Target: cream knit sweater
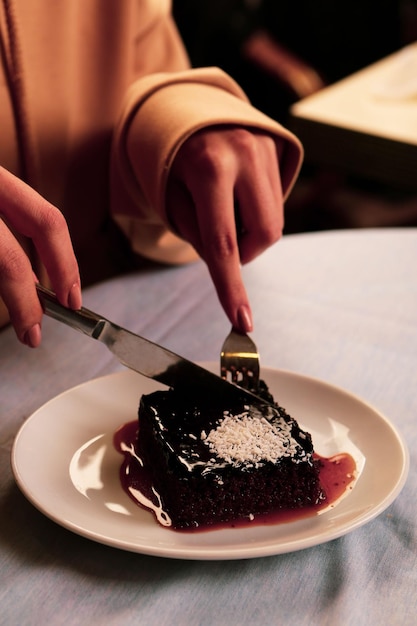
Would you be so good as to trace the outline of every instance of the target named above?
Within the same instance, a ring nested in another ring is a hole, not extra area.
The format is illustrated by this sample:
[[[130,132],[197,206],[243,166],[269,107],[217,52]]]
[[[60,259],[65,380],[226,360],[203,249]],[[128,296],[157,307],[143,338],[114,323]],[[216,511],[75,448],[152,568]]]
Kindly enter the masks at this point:
[[[84,284],[103,278],[111,273],[125,240],[116,234],[115,222],[129,241],[134,252],[154,260],[171,263],[184,263],[196,258],[194,250],[170,231],[165,212],[165,186],[173,158],[184,140],[197,129],[215,124],[230,123],[265,129],[274,136],[287,139],[281,169],[283,190],[286,197],[297,177],[303,150],[297,139],[280,125],[251,106],[241,89],[231,78],[217,68],[190,69],[188,58],[171,17],[169,0],[0,0],[0,164],[25,180],[63,212],[69,225]],[[35,257],[31,259],[43,279]],[[29,254],[33,255],[30,245],[23,242]]]

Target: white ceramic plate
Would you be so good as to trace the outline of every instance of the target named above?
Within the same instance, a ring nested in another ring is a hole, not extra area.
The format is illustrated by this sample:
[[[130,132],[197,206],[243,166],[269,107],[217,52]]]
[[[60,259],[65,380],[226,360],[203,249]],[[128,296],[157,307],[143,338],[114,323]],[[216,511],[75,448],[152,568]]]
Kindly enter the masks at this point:
[[[406,479],[408,468],[408,453],[400,435],[389,421],[375,409],[349,393],[320,381],[288,372],[263,368],[262,374],[276,400],[306,428],[312,433],[316,451],[325,457],[348,450],[356,459],[360,473],[354,489],[335,507],[320,515],[282,524],[210,531],[199,533],[180,533],[161,527],[150,513],[135,505],[121,488],[118,472],[123,458],[113,447],[113,434],[119,426],[135,419],[140,395],[159,388],[156,384],[128,370],[82,384],[54,398],[34,413],[22,426],[15,440],[12,452],[12,466],[16,481],[24,494],[39,510],[59,524],[85,537],[120,549],[157,556],[187,559],[241,559],[272,555],[303,549],[337,538],[368,522],[382,512],[398,495]],[[206,367],[215,371],[215,365],[205,363]]]

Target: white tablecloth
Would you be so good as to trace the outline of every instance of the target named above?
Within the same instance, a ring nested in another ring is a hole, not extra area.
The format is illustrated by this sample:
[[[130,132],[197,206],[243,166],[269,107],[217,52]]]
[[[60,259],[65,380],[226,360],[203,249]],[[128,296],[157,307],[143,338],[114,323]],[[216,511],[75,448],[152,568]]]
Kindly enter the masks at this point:
[[[93,378],[122,369],[105,347],[50,319],[44,319],[42,347],[34,351],[18,344],[11,329],[0,332],[0,625],[99,624],[193,625],[383,625],[410,626],[417,623],[417,547],[416,543],[417,483],[417,229],[330,232],[289,236],[243,270],[255,315],[254,339],[261,354],[262,365],[298,372],[333,383],[363,398],[384,413],[406,439],[410,452],[410,472],[405,487],[394,503],[375,520],[337,540],[293,553],[247,560],[219,561],[196,561],[159,558],[113,549],[74,534],[45,517],[26,500],[15,484],[10,467],[10,452],[17,430],[32,412],[62,391]],[[216,361],[229,325],[220,307],[203,263],[133,274],[86,289],[83,304],[114,321],[193,360]]]

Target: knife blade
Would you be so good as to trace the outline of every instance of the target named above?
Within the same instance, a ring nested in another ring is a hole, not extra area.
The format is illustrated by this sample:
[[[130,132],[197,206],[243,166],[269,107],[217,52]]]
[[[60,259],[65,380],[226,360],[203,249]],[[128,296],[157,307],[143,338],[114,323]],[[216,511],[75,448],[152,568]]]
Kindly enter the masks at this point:
[[[117,358],[125,366],[143,375],[189,396],[205,400],[215,398],[226,404],[239,401],[270,405],[266,400],[232,382],[225,379],[159,345],[117,325],[104,317],[83,307],[78,310],[72,310],[60,304],[54,292],[37,283],[36,287],[39,299],[45,314],[92,338],[102,342]]]

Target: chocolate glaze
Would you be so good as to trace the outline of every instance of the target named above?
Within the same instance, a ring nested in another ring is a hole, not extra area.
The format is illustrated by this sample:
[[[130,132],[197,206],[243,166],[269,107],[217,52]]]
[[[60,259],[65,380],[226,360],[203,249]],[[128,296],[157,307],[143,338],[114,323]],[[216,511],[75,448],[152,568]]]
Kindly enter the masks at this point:
[[[206,402],[203,408],[196,402],[170,391],[157,391],[142,397],[140,402],[138,436],[135,445],[136,453],[144,467],[151,475],[149,482],[161,501],[161,505],[174,529],[194,528],[242,519],[251,520],[258,516],[285,508],[295,509],[316,505],[326,498],[319,480],[319,465],[313,454],[313,447],[310,435],[299,428],[297,422],[279,405],[273,411],[265,405],[247,406],[243,401],[231,407],[220,405],[214,399],[210,407]],[[292,443],[292,453],[284,455],[274,462],[269,461],[230,463],[219,457],[205,444],[204,435],[217,428],[224,417],[225,410],[236,416],[249,409],[250,413],[256,415],[262,414],[271,424],[288,432]],[[269,401],[270,394],[263,383],[262,392]]]
[[[173,390],[156,392],[141,398],[139,413],[139,448],[141,448],[140,439],[145,440],[149,436],[157,441],[169,465],[170,470],[177,474],[178,479],[211,474],[218,479],[235,470],[239,472],[253,472],[254,462],[241,462],[235,469],[223,458],[219,458],[205,442],[205,436],[218,427],[224,418],[225,413],[236,415],[247,413],[264,417],[277,429],[287,435],[287,431],[296,446],[296,453],[289,458],[284,457],[274,464],[313,463],[312,455],[313,447],[310,434],[300,429],[296,421],[288,415],[282,407],[276,406],[273,411],[268,405],[247,406],[243,401],[230,407],[209,406],[205,405],[203,409],[195,403],[176,395]],[[142,453],[147,457],[147,447],[143,446]]]

